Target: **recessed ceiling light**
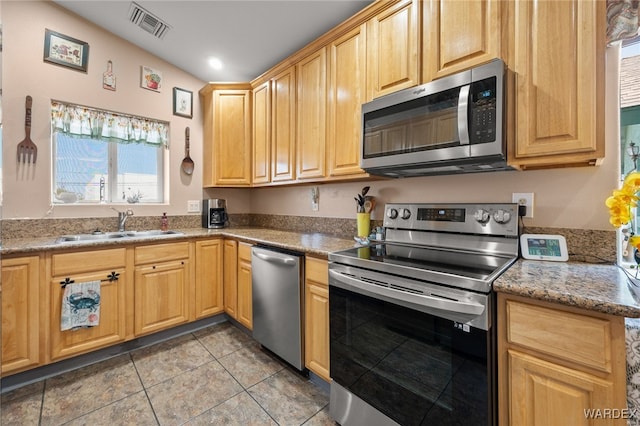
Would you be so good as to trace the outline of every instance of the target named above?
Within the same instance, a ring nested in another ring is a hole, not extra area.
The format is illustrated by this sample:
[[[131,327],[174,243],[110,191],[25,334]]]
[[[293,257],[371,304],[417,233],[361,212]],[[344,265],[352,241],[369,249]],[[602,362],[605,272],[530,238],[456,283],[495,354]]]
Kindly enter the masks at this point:
[[[217,58],[213,57],[208,60],[209,64],[213,69],[218,70],[222,69],[223,68],[223,64],[221,60]]]

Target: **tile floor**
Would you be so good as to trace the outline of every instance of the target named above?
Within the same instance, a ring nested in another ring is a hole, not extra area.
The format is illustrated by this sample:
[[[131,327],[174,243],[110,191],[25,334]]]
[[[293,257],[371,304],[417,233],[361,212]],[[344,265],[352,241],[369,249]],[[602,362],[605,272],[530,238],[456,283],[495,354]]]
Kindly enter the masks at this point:
[[[230,323],[226,322],[183,336],[20,388],[2,395],[0,424],[25,426],[30,425],[193,425],[334,425],[328,414],[328,396],[326,392],[299,374],[292,368],[261,348],[253,339]]]

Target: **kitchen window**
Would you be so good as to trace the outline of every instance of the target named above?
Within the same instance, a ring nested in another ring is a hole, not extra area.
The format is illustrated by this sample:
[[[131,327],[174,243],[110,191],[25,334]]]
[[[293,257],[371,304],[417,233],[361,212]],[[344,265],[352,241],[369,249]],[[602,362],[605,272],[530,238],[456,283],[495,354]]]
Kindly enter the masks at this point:
[[[57,204],[134,203],[146,204],[164,202],[164,153],[168,146],[168,123],[52,101],[53,170],[52,201]]]

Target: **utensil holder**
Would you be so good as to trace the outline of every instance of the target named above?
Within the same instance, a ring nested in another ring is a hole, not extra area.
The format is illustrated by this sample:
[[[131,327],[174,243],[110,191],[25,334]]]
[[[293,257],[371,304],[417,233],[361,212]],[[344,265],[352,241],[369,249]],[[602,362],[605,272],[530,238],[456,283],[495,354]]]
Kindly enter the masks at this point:
[[[369,236],[370,230],[370,213],[357,213],[357,237],[365,237]]]

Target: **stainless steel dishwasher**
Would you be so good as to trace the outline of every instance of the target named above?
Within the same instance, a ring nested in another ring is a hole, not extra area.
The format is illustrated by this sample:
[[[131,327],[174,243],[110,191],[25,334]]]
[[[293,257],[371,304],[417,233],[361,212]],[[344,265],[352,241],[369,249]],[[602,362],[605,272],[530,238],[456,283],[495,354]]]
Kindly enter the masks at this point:
[[[303,269],[302,254],[289,252],[255,245],[252,249],[252,291],[253,313],[253,337],[265,347],[298,369],[302,371],[304,367],[303,354],[303,332],[302,319],[303,295],[302,286]]]

